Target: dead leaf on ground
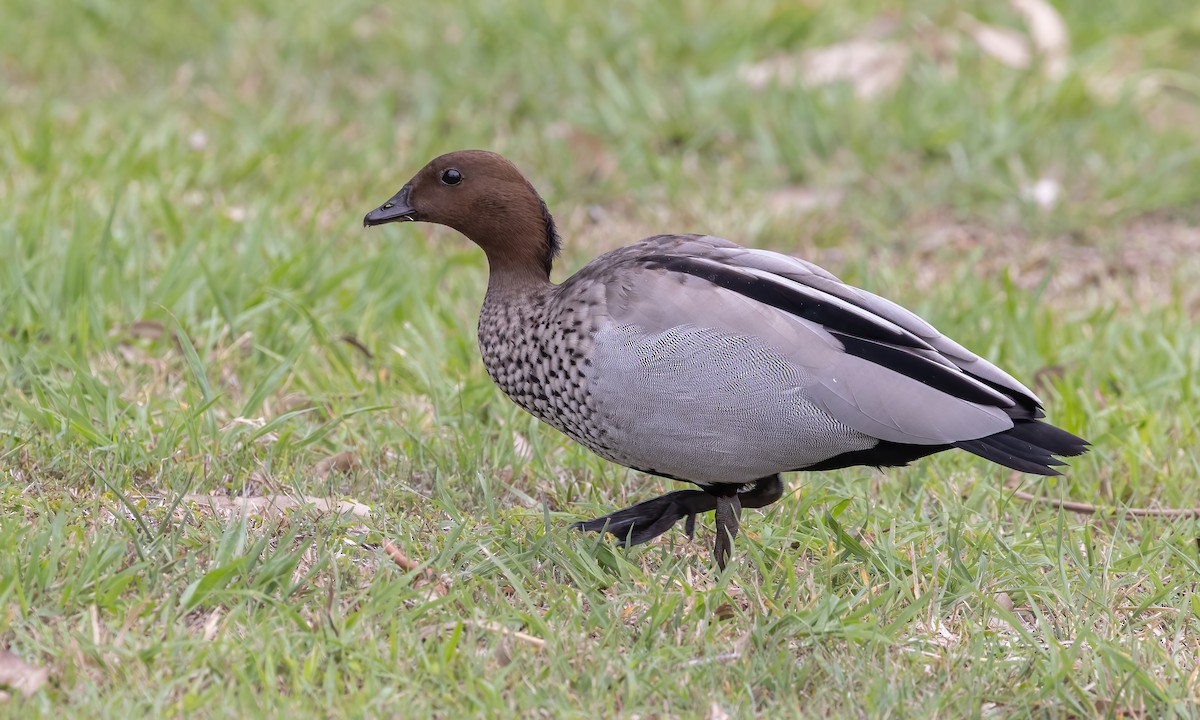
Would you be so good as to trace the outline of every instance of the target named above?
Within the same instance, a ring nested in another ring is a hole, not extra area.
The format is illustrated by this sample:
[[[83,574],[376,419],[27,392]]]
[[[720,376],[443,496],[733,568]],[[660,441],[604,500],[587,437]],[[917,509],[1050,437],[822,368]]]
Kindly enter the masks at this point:
[[[203,638],[205,642],[210,642],[216,637],[222,617],[221,611],[218,609],[211,612],[206,619],[203,628]]]
[[[353,515],[359,517],[368,517],[370,513],[370,506],[353,501],[331,501],[321,497],[276,495],[237,497],[217,495],[190,494],[184,497],[185,501],[208,507],[218,514],[223,515],[243,514],[266,517],[282,515],[286,510],[308,506],[320,513],[335,513],[339,515]]]
[[[821,86],[843,81],[851,82],[859,98],[871,98],[895,87],[903,76],[911,55],[910,48],[896,42],[864,39],[850,41],[807,51],[799,55],[784,55],[743,66],[739,72],[741,79],[754,89],[762,89],[772,84]]]
[[[727,711],[716,700],[712,700],[709,710],[706,716],[706,720],[726,720],[730,717]]]
[[[798,53],[781,55],[741,66],[738,71],[739,78],[752,88],[760,90],[775,84],[782,86],[803,85],[817,87],[840,82],[850,82],[859,98],[868,99],[894,89],[903,77],[916,51],[936,50],[935,55],[953,53],[964,36],[972,41],[982,53],[1011,68],[1025,70],[1039,57],[1042,71],[1049,79],[1058,79],[1066,75],[1069,46],[1069,31],[1060,14],[1044,0],[1010,0],[1011,5],[1024,21],[1025,31],[987,24],[963,12],[956,27],[923,32],[921,28],[909,28],[896,37],[899,23],[895,17],[885,15],[869,24],[855,37],[843,42]],[[954,72],[953,62],[941,62],[938,68],[943,72]]]
[[[1066,74],[1069,43],[1068,29],[1062,17],[1055,8],[1044,0],[1010,0],[1011,5],[1022,17],[1027,27],[1034,46],[1042,56],[1046,75],[1052,79],[1060,79]]]
[[[389,540],[384,540],[383,549],[392,561],[405,572],[414,572],[420,568],[420,563],[411,559],[393,543]],[[430,568],[425,568],[423,572],[419,573],[412,584],[415,589],[424,586],[431,586],[431,600],[435,597],[444,597],[448,591],[446,585],[438,580]]]
[[[772,215],[788,217],[805,214],[821,209],[835,207],[840,204],[842,197],[841,191],[836,190],[816,189],[796,186],[787,187],[769,192],[764,196],[764,205]]]
[[[1032,53],[1028,39],[1018,31],[986,24],[966,13],[962,13],[960,21],[963,31],[969,35],[981,52],[989,56],[1010,68],[1025,69],[1031,65]]]
[[[165,329],[162,322],[150,320],[139,320],[132,323],[125,329],[128,336],[132,338],[157,340],[163,336]]]
[[[314,467],[314,472],[318,477],[323,479],[335,472],[343,474],[348,473],[359,466],[359,461],[355,453],[351,451],[345,451],[325,458],[318,462]]]
[[[26,662],[10,651],[6,649],[0,651],[0,686],[5,686],[20,693],[26,697],[33,695],[47,682],[49,675],[49,669],[45,667],[32,665]]]
[[[497,642],[493,657],[496,663],[501,667],[506,667],[513,661],[512,654],[506,636],[502,636]]]

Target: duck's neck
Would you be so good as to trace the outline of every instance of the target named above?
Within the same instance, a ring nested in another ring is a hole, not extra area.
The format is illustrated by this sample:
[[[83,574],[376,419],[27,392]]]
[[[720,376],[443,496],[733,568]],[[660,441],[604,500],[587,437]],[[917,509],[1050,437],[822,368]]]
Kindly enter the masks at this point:
[[[514,252],[515,248],[505,248],[500,252],[487,252],[489,267],[489,292],[493,290],[519,292],[536,289],[544,286],[549,287],[553,286],[549,278],[549,270],[544,263],[544,253],[533,252],[522,255]]]
[[[484,305],[497,309],[501,307],[533,307],[541,304],[549,293],[556,287],[550,280],[548,275],[541,265],[532,265],[528,263],[516,263],[512,257],[496,258],[489,253],[489,279]]]
[[[552,220],[548,212],[541,215],[524,214],[520,216],[521,222],[512,222],[504,228],[508,231],[502,236],[492,236],[476,243],[484,250],[489,262],[488,296],[510,296],[515,298],[536,297],[554,287],[550,280],[550,272],[553,259],[558,251],[559,240]]]
[[[496,208],[484,208],[481,214],[487,218],[486,224],[459,228],[486,252],[490,268],[488,292],[489,298],[514,297],[536,297],[554,287],[550,280],[551,265],[559,250],[560,241],[554,221],[544,202],[529,185],[512,194],[513,199],[501,204]]]
[[[517,263],[510,254],[499,258],[488,252],[490,270],[487,290],[480,310],[478,326],[479,341],[485,364],[496,379],[495,368],[514,352],[513,338],[533,331],[552,304],[549,299],[557,286],[550,282],[548,275],[541,264]]]

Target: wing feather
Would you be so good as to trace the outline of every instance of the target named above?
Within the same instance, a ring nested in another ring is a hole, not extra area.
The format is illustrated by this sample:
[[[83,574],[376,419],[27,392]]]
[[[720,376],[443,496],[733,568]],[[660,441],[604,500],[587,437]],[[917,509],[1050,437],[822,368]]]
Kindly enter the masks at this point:
[[[929,323],[914,313],[892,301],[865,290],[848,285],[829,272],[810,262],[772,251],[738,247],[735,251],[722,244],[714,248],[714,254],[722,256],[724,261],[732,265],[752,268],[792,280],[835,296],[901,328],[922,339],[943,358],[973,376],[996,387],[999,391],[1013,394],[1015,400],[1034,409],[1040,409],[1043,403],[1030,389],[993,364],[979,357],[952,339],[940,333]]]
[[[620,322],[634,322],[653,333],[684,325],[719,329],[724,332],[761,339],[816,380],[809,387],[779,391],[800,391],[826,408],[832,417],[859,431],[892,442],[927,445],[951,443],[984,437],[1013,428],[1013,418],[1027,415],[1020,406],[1039,402],[1021,384],[936,331],[930,324],[896,304],[847,285],[819,267],[787,256],[726,245],[705,245],[692,236],[687,255],[676,254],[662,242],[647,248],[647,253],[622,264],[625,277],[618,297],[610,294],[609,312]]]

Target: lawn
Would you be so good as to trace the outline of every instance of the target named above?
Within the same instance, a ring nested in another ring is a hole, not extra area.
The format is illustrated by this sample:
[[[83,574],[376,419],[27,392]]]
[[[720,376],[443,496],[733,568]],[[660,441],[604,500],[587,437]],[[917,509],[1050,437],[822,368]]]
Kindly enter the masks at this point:
[[[244,716],[409,717],[1195,717],[1200,715],[1200,521],[1183,511],[1200,506],[1200,11],[1187,0],[1135,2],[861,2],[419,2],[0,0],[0,458],[0,714],[16,717]],[[553,276],[560,281],[600,252],[661,232],[705,232],[815,260],[848,281],[900,302],[1037,389],[1053,421],[1095,444],[1061,479],[1021,476],[959,451],[903,467],[789,475],[786,498],[764,512],[747,511],[729,570],[710,566],[711,517],[690,543],[680,529],[632,550],[568,526],[675,487],[602,461],[521,412],[491,385],[473,338],[487,273],[483,253],[452,231],[418,224],[363,230],[360,220],[435,154],[470,146],[502,151],[524,169],[554,210],[567,247]]]

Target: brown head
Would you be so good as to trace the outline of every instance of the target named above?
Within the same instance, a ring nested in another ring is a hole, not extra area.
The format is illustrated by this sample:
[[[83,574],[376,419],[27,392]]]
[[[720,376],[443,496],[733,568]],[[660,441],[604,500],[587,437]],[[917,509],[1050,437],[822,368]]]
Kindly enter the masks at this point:
[[[547,280],[560,243],[553,220],[543,200],[515,166],[499,154],[478,150],[451,152],[433,159],[386,203],[365,215],[364,226],[372,226],[393,222],[418,221],[442,224],[458,231],[483,248],[488,257],[494,281],[498,275]]]

